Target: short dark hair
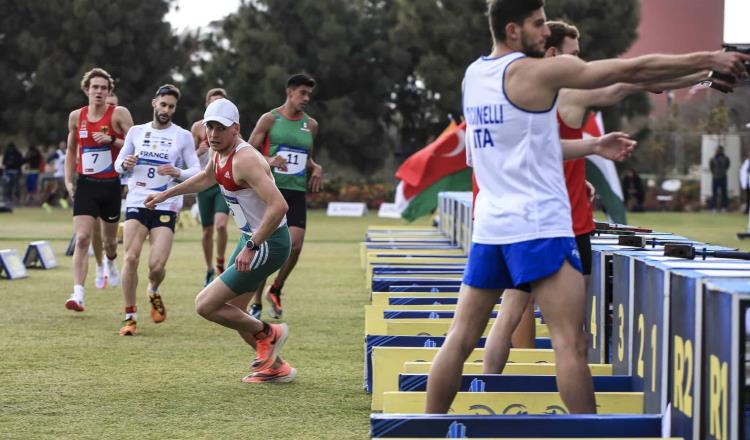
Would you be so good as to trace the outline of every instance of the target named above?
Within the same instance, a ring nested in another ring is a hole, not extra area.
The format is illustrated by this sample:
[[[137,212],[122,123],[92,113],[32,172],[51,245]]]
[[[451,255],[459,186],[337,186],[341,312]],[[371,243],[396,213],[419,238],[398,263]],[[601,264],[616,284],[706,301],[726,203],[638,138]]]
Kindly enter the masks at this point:
[[[554,47],[560,50],[566,37],[567,38],[577,39],[580,38],[580,33],[576,26],[572,25],[561,20],[556,21],[550,21],[546,23],[550,31],[550,35],[545,42],[545,50]]]
[[[180,90],[174,85],[170,84],[164,84],[158,88],[155,94],[155,97],[159,97],[163,96],[168,95],[174,96],[178,101],[181,96]]]
[[[487,0],[489,25],[495,41],[502,41],[506,39],[505,28],[508,23],[516,23],[520,24],[536,10],[544,6],[544,0]]]
[[[221,88],[211,88],[206,94],[206,102],[208,102],[211,97],[216,96],[220,96],[223,98],[227,98],[227,93],[225,89]]]
[[[301,72],[300,74],[296,74],[291,76],[287,81],[287,88],[295,88],[299,86],[307,86],[313,88],[316,84],[315,80],[310,76]]]

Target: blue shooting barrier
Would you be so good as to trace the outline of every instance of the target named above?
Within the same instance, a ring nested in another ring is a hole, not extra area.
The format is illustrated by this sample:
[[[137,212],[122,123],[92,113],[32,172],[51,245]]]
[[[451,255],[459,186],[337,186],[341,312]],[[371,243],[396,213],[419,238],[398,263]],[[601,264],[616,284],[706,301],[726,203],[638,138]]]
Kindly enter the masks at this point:
[[[618,343],[613,343],[617,362],[625,351],[629,352],[629,373],[621,373],[615,369],[615,374],[633,375],[635,389],[644,392],[644,413],[664,413],[668,401],[667,394],[669,375],[668,361],[669,349],[670,303],[670,272],[677,269],[699,268],[704,262],[678,259],[669,257],[644,255],[638,252],[616,252],[614,258],[630,258],[627,286],[629,288],[626,299],[622,302],[614,301],[617,306],[613,320],[614,338]],[[624,277],[614,264],[615,280]],[[624,302],[628,302],[621,310],[620,305]],[[619,344],[622,339],[627,345]],[[624,318],[619,316],[624,310]],[[718,250],[727,248],[713,247]],[[738,264],[747,265],[739,260]]]
[[[401,275],[418,274],[422,275],[425,274],[453,274],[458,275],[463,274],[464,266],[443,266],[435,265],[432,267],[396,267],[392,266],[388,267],[374,265],[373,268],[373,276],[393,274]]]
[[[430,296],[420,297],[399,296],[397,297],[392,297],[388,298],[388,304],[391,305],[456,305],[458,301],[457,297],[450,298],[442,297],[428,297]],[[498,299],[495,303],[499,304],[502,300]]]
[[[371,292],[378,292],[389,291],[389,287],[403,286],[401,287],[424,286],[437,286],[452,287],[456,288],[460,287],[461,281],[460,275],[455,275],[450,278],[430,278],[429,276],[421,277],[416,277],[386,275],[382,276],[373,276],[371,286]]]
[[[705,320],[716,319],[704,317],[706,288],[706,284],[742,279],[744,284],[750,281],[750,262],[739,262],[735,260],[696,262],[694,268],[673,271],[670,276],[671,303],[670,312],[670,339],[668,400],[672,403],[670,413],[672,434],[690,440],[703,438],[701,422],[701,390],[707,377],[703,365],[705,351],[703,348],[705,344],[703,326]]]
[[[384,310],[383,315],[383,319],[454,319],[455,311],[435,310]],[[535,318],[542,318],[541,311],[536,310],[534,313]],[[493,311],[490,314],[490,318],[497,318],[499,312]],[[544,323],[543,318],[540,322]]]
[[[494,374],[470,375],[463,375],[459,391],[466,392],[516,392],[520,393],[535,392],[557,392],[556,376],[532,375],[514,375]],[[633,392],[632,377],[628,376],[592,376],[595,392]],[[403,374],[399,374],[399,391],[426,391],[428,375],[422,374]]]
[[[438,438],[484,438],[511,437],[525,438],[534,437],[577,437],[584,438],[617,436],[622,437],[661,437],[662,416],[652,415],[521,415],[506,416],[462,415],[371,414],[371,438],[382,438],[431,437]]]
[[[372,351],[373,347],[441,347],[445,341],[445,337],[441,336],[397,336],[367,335],[365,339],[365,388],[368,392],[372,392]],[[548,349],[552,348],[550,338],[536,338],[535,348]],[[481,337],[477,346],[479,348],[484,348],[486,338]]]
[[[723,280],[708,282],[704,296],[704,318],[703,329],[704,345],[702,367],[704,381],[701,387],[700,406],[701,429],[700,438],[712,440],[737,439],[747,439],[750,434],[750,387],[748,371],[750,364],[748,354],[748,328],[750,324],[750,282],[746,280]]]

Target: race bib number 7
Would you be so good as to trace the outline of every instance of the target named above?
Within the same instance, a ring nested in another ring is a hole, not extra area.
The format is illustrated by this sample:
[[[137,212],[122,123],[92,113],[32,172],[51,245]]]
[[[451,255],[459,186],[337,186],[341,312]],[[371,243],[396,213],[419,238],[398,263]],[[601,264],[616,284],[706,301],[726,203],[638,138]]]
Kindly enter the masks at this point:
[[[111,170],[112,168],[112,155],[109,147],[97,147],[91,148],[83,147],[81,159],[82,159],[82,169],[84,175],[88,175],[95,174]]]
[[[308,155],[308,150],[301,148],[284,145],[279,145],[277,152],[277,154],[285,159],[287,163],[286,166],[286,171],[276,167],[275,172],[281,174],[296,175],[303,176],[306,168]]]

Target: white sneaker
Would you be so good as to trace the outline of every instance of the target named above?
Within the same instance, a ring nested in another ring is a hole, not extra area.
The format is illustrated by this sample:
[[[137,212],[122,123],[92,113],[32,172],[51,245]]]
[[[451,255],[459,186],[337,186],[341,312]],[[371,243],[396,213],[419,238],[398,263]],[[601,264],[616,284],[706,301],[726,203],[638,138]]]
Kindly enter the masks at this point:
[[[106,284],[105,270],[103,265],[101,266],[97,265],[96,267],[95,282],[95,287],[98,289],[103,289],[105,288],[107,283]]]
[[[110,287],[117,287],[120,282],[120,274],[116,264],[116,260],[112,261],[106,259],[106,263],[107,282]]]
[[[82,312],[86,310],[83,301],[83,297],[77,296],[74,292],[66,302],[65,307],[66,309],[78,312]]]

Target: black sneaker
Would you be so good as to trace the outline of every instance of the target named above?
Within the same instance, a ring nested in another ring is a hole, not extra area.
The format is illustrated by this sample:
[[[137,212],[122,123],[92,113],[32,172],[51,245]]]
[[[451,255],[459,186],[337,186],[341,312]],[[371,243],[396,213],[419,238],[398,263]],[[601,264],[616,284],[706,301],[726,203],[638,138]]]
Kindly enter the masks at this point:
[[[215,277],[215,273],[214,269],[209,269],[206,274],[206,278],[205,282],[204,287],[208,286],[214,278]]]
[[[270,308],[268,313],[271,318],[278,319],[282,318],[283,312],[280,296],[281,296],[281,291],[275,292],[273,288],[269,287],[266,294],[266,298],[270,304]]]

